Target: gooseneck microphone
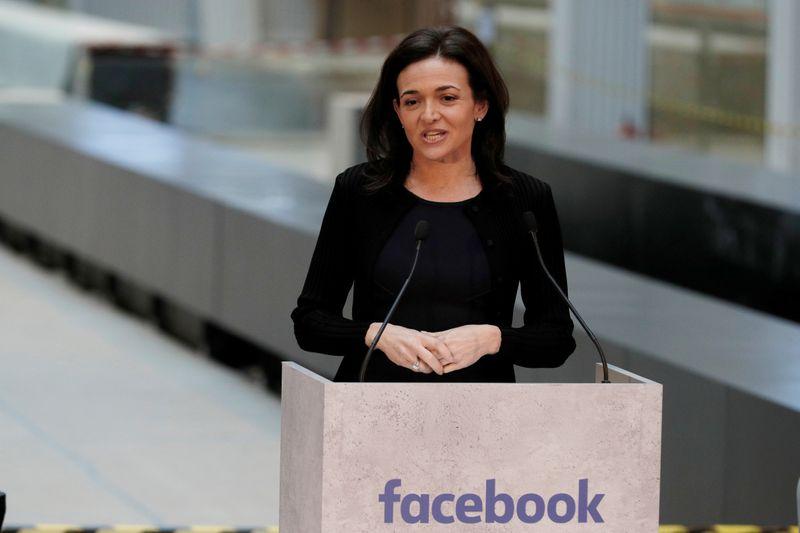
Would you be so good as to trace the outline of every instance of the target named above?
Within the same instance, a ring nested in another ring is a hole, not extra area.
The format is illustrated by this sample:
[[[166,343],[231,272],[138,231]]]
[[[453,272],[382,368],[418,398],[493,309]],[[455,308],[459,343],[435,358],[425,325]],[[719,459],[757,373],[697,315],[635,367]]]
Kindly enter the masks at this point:
[[[603,368],[603,378],[602,383],[610,383],[607,363],[604,352],[602,348],[594,334],[586,324],[576,309],[564,293],[545,265],[538,242],[536,234],[538,230],[538,225],[535,216],[532,211],[525,211],[522,216],[525,225],[533,240],[537,254],[539,262],[546,274],[552,284],[569,307],[595,346],[599,354]]]
[[[430,230],[430,224],[425,220],[420,220],[415,227],[416,252],[414,258],[410,271],[402,287],[388,312],[386,317],[374,338],[362,363],[360,371],[359,381],[364,382],[366,370],[372,354],[385,328],[392,316],[410,281],[415,269],[423,241],[428,237]]]

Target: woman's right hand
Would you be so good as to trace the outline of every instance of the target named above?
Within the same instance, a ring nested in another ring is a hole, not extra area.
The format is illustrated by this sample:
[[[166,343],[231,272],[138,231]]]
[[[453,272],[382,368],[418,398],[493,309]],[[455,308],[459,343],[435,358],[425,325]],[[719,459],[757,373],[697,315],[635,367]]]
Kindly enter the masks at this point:
[[[443,366],[455,361],[446,344],[432,335],[389,323],[384,330],[375,348],[382,351],[391,361],[399,366],[413,370],[414,363],[419,361],[419,372],[426,373],[435,372],[441,376],[443,372]],[[375,322],[370,325],[365,338],[366,345],[370,346],[382,323]]]

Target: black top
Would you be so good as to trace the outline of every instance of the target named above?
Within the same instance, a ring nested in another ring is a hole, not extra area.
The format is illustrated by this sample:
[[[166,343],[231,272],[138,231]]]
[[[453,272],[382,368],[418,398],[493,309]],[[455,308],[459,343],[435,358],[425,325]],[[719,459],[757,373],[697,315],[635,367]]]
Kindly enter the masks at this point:
[[[414,196],[415,204],[403,217],[380,252],[375,266],[372,295],[377,308],[387,313],[407,277],[415,252],[414,230],[418,221],[428,220],[431,231],[422,246],[414,275],[390,322],[404,327],[434,332],[469,324],[486,324],[490,322],[490,315],[491,274],[483,246],[473,224],[464,212],[472,199],[456,202],[434,202]],[[469,367],[440,376],[435,373],[424,374],[398,366],[378,351],[371,359],[366,378],[371,380],[392,381],[464,381],[483,382],[489,380],[514,381],[513,364],[486,356]]]
[[[465,202],[462,212],[472,224],[481,244],[489,267],[491,287],[484,310],[487,323],[498,326],[502,334],[499,353],[482,356],[481,360],[502,362],[506,367],[559,367],[575,348],[569,309],[552,286],[539,265],[531,239],[523,227],[522,212],[532,210],[539,224],[538,237],[545,263],[563,290],[567,290],[561,234],[550,187],[543,181],[504,165],[503,172],[511,178],[510,183],[484,182],[481,194]],[[291,316],[299,347],[308,351],[344,356],[334,381],[357,381],[361,363],[368,348],[364,341],[371,322],[382,322],[387,311],[386,299],[376,300],[374,290],[375,270],[379,256],[407,213],[419,203],[417,198],[400,183],[393,181],[376,192],[367,192],[365,171],[372,163],[363,163],[349,168],[337,176],[327,205],[303,287]],[[515,300],[519,286],[525,309],[522,326],[512,327]],[[506,373],[487,372],[480,377],[485,382],[508,381]],[[344,305],[351,288],[353,292],[352,319],[343,315]],[[387,356],[376,351],[370,364]],[[368,380],[376,380],[368,370]]]

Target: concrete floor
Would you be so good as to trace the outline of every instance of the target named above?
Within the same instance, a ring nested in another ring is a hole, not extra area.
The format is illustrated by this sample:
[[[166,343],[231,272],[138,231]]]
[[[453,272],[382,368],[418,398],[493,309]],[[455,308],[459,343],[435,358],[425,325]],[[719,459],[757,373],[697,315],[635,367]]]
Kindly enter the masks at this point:
[[[74,288],[58,274],[48,273],[0,246],[0,420],[0,490],[8,494],[6,526],[54,522],[82,526],[113,524],[150,524],[164,527],[199,524],[221,524],[242,527],[270,526],[278,523],[280,400],[244,375],[229,371],[162,335],[149,324],[118,312],[100,298]]]

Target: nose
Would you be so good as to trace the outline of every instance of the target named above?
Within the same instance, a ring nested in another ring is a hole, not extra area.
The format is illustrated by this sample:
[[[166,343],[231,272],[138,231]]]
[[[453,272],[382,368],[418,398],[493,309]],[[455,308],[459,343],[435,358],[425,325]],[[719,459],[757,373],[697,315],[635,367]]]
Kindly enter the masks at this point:
[[[438,119],[440,115],[437,107],[435,102],[428,101],[425,106],[422,118],[428,122],[432,122]]]

